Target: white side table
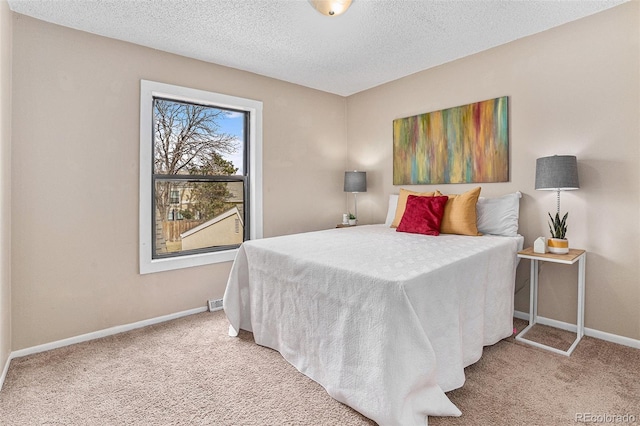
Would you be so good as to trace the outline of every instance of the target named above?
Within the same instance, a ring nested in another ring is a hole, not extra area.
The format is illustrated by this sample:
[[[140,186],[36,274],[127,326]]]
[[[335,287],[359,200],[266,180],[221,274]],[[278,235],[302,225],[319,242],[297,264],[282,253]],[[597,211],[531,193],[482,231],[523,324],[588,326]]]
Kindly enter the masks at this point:
[[[584,334],[584,316],[585,294],[585,274],[586,250],[570,249],[568,254],[534,253],[532,246],[521,251],[517,253],[518,258],[531,259],[530,289],[529,325],[516,336],[515,339],[522,342],[566,356],[570,356]],[[574,264],[577,260],[579,269],[578,274],[578,295],[577,318],[577,337],[569,349],[565,351],[524,338],[524,336],[537,322],[538,282],[539,262],[542,261],[564,264]]]

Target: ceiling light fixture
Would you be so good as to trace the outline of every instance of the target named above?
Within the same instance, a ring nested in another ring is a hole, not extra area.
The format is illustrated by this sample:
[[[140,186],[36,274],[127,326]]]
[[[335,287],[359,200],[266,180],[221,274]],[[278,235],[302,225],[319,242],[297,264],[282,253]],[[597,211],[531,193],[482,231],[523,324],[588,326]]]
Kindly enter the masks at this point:
[[[352,0],[308,0],[311,5],[319,12],[324,15],[329,16],[337,16],[343,13],[351,6]]]

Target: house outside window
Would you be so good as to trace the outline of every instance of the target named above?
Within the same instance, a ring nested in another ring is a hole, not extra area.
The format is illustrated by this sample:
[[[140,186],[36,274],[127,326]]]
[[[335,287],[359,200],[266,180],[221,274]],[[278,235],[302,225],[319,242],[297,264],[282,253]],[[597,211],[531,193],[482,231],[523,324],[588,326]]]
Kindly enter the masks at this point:
[[[141,84],[140,273],[146,273],[233,260],[238,247],[245,239],[262,237],[261,187],[260,183],[261,125],[262,103],[255,101],[143,80]]]
[[[173,204],[178,204],[180,201],[180,191],[178,190],[171,190],[170,199],[170,203]]]

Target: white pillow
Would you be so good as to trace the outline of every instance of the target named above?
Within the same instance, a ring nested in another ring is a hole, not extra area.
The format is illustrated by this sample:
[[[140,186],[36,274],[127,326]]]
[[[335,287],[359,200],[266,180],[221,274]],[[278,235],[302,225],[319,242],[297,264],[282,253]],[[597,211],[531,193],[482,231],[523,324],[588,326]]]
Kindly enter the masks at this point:
[[[519,191],[514,193],[494,198],[488,198],[480,197],[476,205],[477,215],[477,226],[480,233],[485,234],[514,237],[518,235],[519,201],[522,195]]]
[[[386,226],[390,227],[395,217],[396,210],[398,201],[398,194],[391,194],[389,197],[389,201],[388,210],[386,218],[385,223]]]

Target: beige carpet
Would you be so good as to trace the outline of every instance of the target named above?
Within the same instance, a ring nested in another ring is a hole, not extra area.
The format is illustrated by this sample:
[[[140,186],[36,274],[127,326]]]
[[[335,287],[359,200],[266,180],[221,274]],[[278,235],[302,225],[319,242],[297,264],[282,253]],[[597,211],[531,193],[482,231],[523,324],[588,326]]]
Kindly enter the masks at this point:
[[[255,345],[250,333],[242,332],[239,339],[227,337],[227,320],[221,312],[204,313],[94,341],[13,360],[0,396],[0,425],[369,425],[374,423],[329,397],[322,387],[299,373],[274,351]],[[576,413],[596,415],[634,415],[636,425],[640,418],[640,351],[585,337],[570,359],[518,343],[511,338],[485,349],[483,359],[466,370],[467,381],[464,387],[448,394],[464,415],[459,418],[429,417],[429,425],[575,425]],[[537,326],[528,336],[564,345],[572,340],[571,334]],[[515,320],[519,330],[527,323]]]

